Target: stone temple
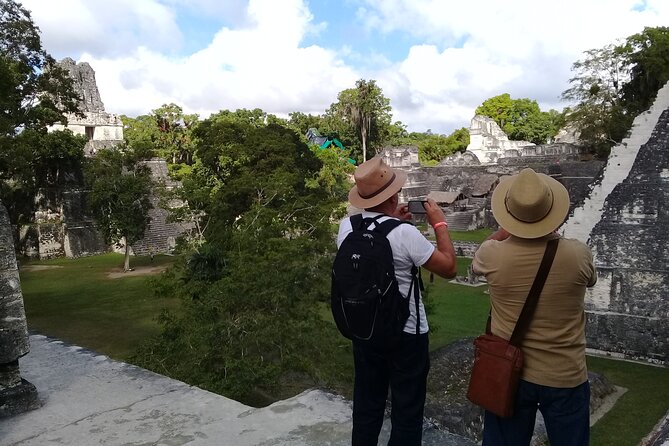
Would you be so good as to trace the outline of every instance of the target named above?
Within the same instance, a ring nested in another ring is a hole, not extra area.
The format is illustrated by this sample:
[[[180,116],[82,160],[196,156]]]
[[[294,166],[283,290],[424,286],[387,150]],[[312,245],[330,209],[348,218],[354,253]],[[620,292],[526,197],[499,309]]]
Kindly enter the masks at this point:
[[[73,81],[75,91],[80,95],[79,109],[83,115],[67,114],[67,124],[59,123],[50,127],[50,131],[68,129],[76,134],[86,136],[88,141],[84,152],[89,156],[93,156],[99,149],[111,148],[123,141],[123,125],[120,116],[106,112],[98,90],[94,71],[90,65],[85,62],[77,63],[70,58],[65,58],[57,64],[68,72]]]
[[[606,165],[594,183],[586,200],[574,210],[563,229],[565,236],[587,241],[594,251],[599,275],[598,284],[587,293],[587,345],[591,348],[631,358],[648,360],[666,365],[669,358],[669,83],[660,90],[652,107],[635,119],[630,136],[612,150]]]
[[[59,187],[45,188],[39,191],[35,199],[37,209],[31,223],[17,228],[17,252],[28,257],[44,259],[59,257],[75,258],[103,253],[113,249],[121,252],[125,249],[121,244],[109,247],[96,227],[95,222],[86,210],[86,196],[88,192],[79,184]],[[93,157],[99,150],[112,150],[123,141],[123,124],[118,115],[106,112],[97,86],[94,69],[86,62],[76,63],[68,57],[57,63],[70,74],[76,92],[80,95],[79,108],[83,115],[67,114],[67,123],[59,123],[50,127],[48,131],[68,130],[88,138],[85,148],[85,155]],[[170,222],[168,210],[161,207],[160,194],[156,192],[150,197],[153,207],[149,212],[150,221],[143,238],[131,246],[133,255],[147,255],[173,252],[178,236],[194,227],[191,223]],[[152,177],[157,186],[165,191],[170,191],[181,186],[169,178],[167,165],[164,159],[155,158],[142,162],[150,169]],[[178,207],[184,204],[175,200],[168,202],[168,207]]]

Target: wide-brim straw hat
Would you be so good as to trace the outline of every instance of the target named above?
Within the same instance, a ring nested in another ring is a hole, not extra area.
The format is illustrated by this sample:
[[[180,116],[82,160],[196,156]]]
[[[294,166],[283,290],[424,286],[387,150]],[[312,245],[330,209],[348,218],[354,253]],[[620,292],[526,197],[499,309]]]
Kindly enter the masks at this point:
[[[361,209],[365,209],[374,207],[382,203],[399,191],[407,180],[407,174],[400,170],[395,170],[390,167],[379,157],[374,157],[358,166],[354,172],[355,186],[349,191],[349,200],[352,205]]]
[[[550,176],[536,172],[530,168],[526,168],[516,175],[503,179],[494,190],[491,205],[493,214],[499,225],[511,234],[515,236],[527,239],[532,239],[542,237],[556,230],[565,220],[569,210],[570,201],[568,192],[562,184]]]

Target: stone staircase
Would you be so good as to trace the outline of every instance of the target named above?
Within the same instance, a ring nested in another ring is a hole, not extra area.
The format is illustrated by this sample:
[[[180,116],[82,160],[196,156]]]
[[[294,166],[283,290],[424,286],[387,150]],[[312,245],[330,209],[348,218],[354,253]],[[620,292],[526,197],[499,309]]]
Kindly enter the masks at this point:
[[[169,211],[161,207],[160,199],[158,193],[154,193],[151,198],[151,202],[154,208],[149,211],[150,221],[145,232],[144,238],[131,245],[132,249],[134,255],[168,254],[172,252],[175,246],[177,237],[193,228],[191,224],[172,222],[168,222]],[[159,188],[163,188],[168,191],[180,186],[180,184],[170,178],[165,160],[158,158],[142,162],[150,169],[153,181],[157,183]],[[179,206],[184,203],[170,203],[170,205]]]
[[[663,88],[658,91],[657,96],[652,106],[648,111],[637,116],[634,120],[630,135],[612,149],[606,165],[600,179],[592,188],[589,195],[581,206],[575,209],[572,215],[562,228],[563,235],[568,238],[573,238],[587,242],[595,225],[601,220],[606,199],[613,190],[623,179],[627,178],[639,151],[640,147],[648,141],[662,113],[669,108],[669,82]]]

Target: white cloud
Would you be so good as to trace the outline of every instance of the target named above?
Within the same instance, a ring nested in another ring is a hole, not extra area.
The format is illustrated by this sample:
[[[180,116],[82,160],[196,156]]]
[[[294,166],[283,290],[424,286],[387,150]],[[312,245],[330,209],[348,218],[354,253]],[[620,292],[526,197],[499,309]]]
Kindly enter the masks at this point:
[[[356,78],[354,71],[342,63],[333,52],[315,46],[299,47],[302,38],[309,28],[312,17],[301,1],[292,1],[289,7],[285,1],[280,5],[270,0],[253,0],[249,6],[249,27],[239,29],[221,28],[208,47],[184,58],[170,58],[148,48],[141,47],[121,58],[105,58],[87,54],[84,58],[95,69],[99,88],[108,111],[130,114],[146,113],[166,102],[174,102],[183,106],[186,111],[206,115],[222,109],[253,108],[259,107],[268,112],[284,116],[293,111],[320,113],[335,100],[338,92],[353,85]]]
[[[367,36],[384,32],[389,46],[398,34],[416,43],[402,61],[391,62],[386,54],[373,54],[353,41],[328,48],[305,45],[305,37],[339,28],[332,17],[314,17],[305,0],[24,0],[42,31],[45,48],[52,53],[89,62],[96,72],[99,88],[107,111],[132,115],[147,113],[165,103],[176,102],[186,110],[206,116],[221,109],[258,108],[283,116],[290,112],[323,113],[343,89],[352,87],[358,78],[376,79],[393,106],[394,118],[408,124],[410,130],[448,132],[468,124],[476,107],[488,97],[507,92],[514,97],[527,97],[537,100],[543,109],[563,107],[558,98],[567,85],[571,66],[587,49],[598,48],[641,31],[644,26],[663,26],[669,23],[669,2],[665,0],[646,0],[642,9],[638,0],[563,0],[555,3],[542,0],[471,0],[467,2],[436,0],[359,0],[358,20],[368,29],[359,31]],[[193,38],[183,34],[202,17],[223,25],[208,42],[194,46],[201,49],[189,55],[179,52]],[[376,71],[363,71],[349,64],[356,63],[356,55],[363,54]],[[345,26],[355,26],[355,17],[351,17]]]
[[[428,43],[412,47],[407,58],[397,68],[405,75],[392,86],[393,76],[389,77],[388,91],[404,90],[393,102],[397,118],[418,130],[430,127],[450,131],[454,128],[467,125],[476,107],[484,100],[497,94],[508,93],[515,98],[528,97],[538,101],[542,109],[561,108],[566,104],[560,102],[559,95],[567,88],[571,65],[583,56],[583,51],[604,46],[641,31],[644,26],[662,26],[669,22],[669,3],[665,0],[647,0],[643,11],[635,11],[640,4],[638,0],[564,0],[557,2],[522,0],[503,2],[492,0],[476,0],[465,2],[434,0],[362,0],[365,6],[359,12],[368,27],[384,33],[401,32]]]
[[[141,45],[155,50],[166,51],[180,47],[183,38],[177,25],[174,11],[156,0],[56,0],[52,1],[36,0],[23,0],[23,5],[32,12],[33,20],[41,30],[43,43],[49,51],[77,57],[82,53],[87,52],[103,56],[119,56]]]

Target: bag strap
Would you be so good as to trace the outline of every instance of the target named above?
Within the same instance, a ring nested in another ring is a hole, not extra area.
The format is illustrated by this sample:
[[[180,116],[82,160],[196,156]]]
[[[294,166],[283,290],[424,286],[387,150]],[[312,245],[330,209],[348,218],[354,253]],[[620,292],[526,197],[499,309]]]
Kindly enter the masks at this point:
[[[412,265],[411,274],[411,281],[408,293],[406,298],[411,298],[412,294],[413,294],[414,303],[416,312],[416,334],[419,335],[420,333],[420,312],[419,308],[420,298],[420,291],[418,291],[423,289],[422,285],[422,281],[420,278],[420,269],[414,265]]]
[[[519,348],[537,305],[538,299],[546,280],[549,271],[552,265],[558,247],[559,237],[548,241],[540,266],[520,315],[514,329],[509,343]]]
[[[420,278],[420,269],[414,265],[412,265],[411,274],[411,281],[407,296],[409,300],[413,296],[416,313],[416,334],[420,335],[420,292],[423,288],[422,281]],[[390,218],[377,225],[376,229],[387,237],[387,236],[393,229],[402,224],[412,224],[411,222]]]

